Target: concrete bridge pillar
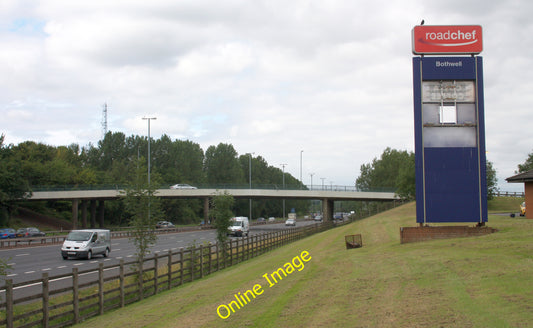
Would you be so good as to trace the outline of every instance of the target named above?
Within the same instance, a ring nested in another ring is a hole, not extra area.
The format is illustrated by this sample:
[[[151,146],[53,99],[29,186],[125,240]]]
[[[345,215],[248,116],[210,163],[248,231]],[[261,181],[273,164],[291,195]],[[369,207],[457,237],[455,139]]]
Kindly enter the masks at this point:
[[[208,224],[209,220],[209,197],[205,197],[207,198],[204,198],[204,223],[207,224]]]
[[[332,221],[333,219],[334,201],[328,198],[324,198],[322,202],[322,206],[323,218],[324,221]]]
[[[79,199],[73,199],[72,204],[72,223],[73,229],[77,229],[78,225],[78,213]]]
[[[104,200],[99,200],[98,216],[99,226],[100,228],[104,228],[104,214],[105,206],[104,208],[105,202]]]
[[[82,220],[81,225],[83,229],[87,228],[87,200],[82,200],[81,206],[82,214]]]
[[[96,224],[96,201],[95,199],[91,199],[90,204],[90,211],[91,209],[90,218],[91,218],[90,222],[90,226],[91,228],[95,228]]]

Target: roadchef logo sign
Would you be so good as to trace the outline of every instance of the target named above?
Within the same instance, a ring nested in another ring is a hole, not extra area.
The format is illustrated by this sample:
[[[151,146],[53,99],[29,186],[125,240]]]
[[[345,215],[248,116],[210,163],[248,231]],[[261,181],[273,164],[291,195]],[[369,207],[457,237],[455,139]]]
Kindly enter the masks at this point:
[[[482,50],[482,28],[478,25],[450,26],[429,26],[420,25],[414,27],[412,32],[413,54],[479,54]]]

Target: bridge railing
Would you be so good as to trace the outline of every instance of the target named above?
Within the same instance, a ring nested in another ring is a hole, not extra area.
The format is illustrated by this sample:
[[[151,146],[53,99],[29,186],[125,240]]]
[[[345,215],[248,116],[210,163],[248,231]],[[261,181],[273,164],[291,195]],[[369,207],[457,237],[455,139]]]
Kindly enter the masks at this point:
[[[360,191],[379,192],[395,192],[394,188],[374,188],[366,190],[361,190],[352,185],[353,186],[339,185],[312,185],[288,184],[284,185],[280,184],[258,184],[252,183],[251,189],[280,190],[302,190],[325,191],[337,191],[356,192]],[[112,184],[103,184],[99,185],[50,185],[44,186],[40,185],[31,187],[32,191],[36,192],[49,191],[61,191],[84,190],[123,190],[127,187],[126,185]],[[196,184],[192,187],[199,189],[250,189],[250,184]],[[164,184],[157,187],[157,189],[170,189],[171,185],[167,184]]]

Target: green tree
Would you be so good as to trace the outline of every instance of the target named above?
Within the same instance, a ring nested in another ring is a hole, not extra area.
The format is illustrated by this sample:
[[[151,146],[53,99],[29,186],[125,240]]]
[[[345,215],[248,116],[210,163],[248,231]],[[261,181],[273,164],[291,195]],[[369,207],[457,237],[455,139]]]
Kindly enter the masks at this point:
[[[531,170],[533,170],[533,152],[529,154],[528,157],[524,163],[518,165],[518,171],[514,173],[522,173]]]
[[[410,198],[415,194],[414,173],[414,152],[400,151],[390,148],[386,148],[379,159],[375,157],[371,164],[363,164],[360,168],[360,175],[356,181],[356,187],[360,190],[366,191],[373,190],[378,190],[391,189],[401,193],[402,197]]]
[[[217,146],[210,146],[207,150],[205,156],[204,169],[206,173],[207,181],[210,184],[241,184],[246,182],[243,171],[238,160],[237,153],[231,144],[225,144],[221,143]]]
[[[11,267],[8,263],[9,259],[0,258],[0,280],[5,280],[6,275],[7,277],[8,272],[11,268]]]
[[[398,172],[398,176],[396,182],[396,191],[397,195],[403,199],[414,199],[416,195],[415,194],[416,187],[415,178],[415,164],[414,155],[415,154],[411,153],[408,160],[401,166]]]
[[[155,231],[156,222],[161,218],[160,198],[154,197],[157,183],[152,183],[148,184],[147,177],[147,166],[144,165],[144,159],[142,156],[138,162],[131,177],[131,183],[124,189],[124,201],[126,210],[131,214],[130,224],[133,229],[131,238],[136,249],[136,261],[139,272],[141,274],[145,256],[150,253],[148,248],[156,242],[157,238]],[[157,182],[157,174],[151,174],[152,181]]]
[[[496,170],[493,168],[493,164],[489,161],[487,161],[486,166],[487,191],[487,199],[489,200],[493,199],[498,191],[497,184]]]
[[[4,146],[4,135],[0,135],[0,226],[5,226],[9,225],[12,212],[17,208],[17,202],[32,195],[28,182],[24,175],[22,168],[21,160],[17,159],[13,154],[13,148]]]
[[[232,210],[234,202],[234,197],[226,192],[228,191],[220,192],[218,190],[211,200],[212,204],[209,215],[212,219],[217,232],[217,240],[224,248],[226,242],[228,238],[227,233],[231,223],[230,219],[234,216]]]

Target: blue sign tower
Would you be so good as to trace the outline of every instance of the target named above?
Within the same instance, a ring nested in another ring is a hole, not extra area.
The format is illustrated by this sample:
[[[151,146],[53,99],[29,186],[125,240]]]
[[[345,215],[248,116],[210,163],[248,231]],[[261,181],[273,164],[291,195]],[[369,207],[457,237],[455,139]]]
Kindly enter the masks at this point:
[[[443,222],[476,222],[483,226],[487,220],[487,199],[483,83],[483,73],[482,56],[455,56],[429,57],[423,56],[413,58],[414,109],[415,129],[416,205],[416,220],[420,224]]]

